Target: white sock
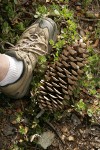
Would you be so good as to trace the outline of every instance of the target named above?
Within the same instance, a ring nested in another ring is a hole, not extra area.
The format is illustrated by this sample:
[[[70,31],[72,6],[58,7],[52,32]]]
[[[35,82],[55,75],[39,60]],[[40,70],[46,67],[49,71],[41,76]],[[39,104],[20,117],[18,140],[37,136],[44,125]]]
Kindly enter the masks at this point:
[[[0,86],[5,86],[5,85],[13,83],[19,79],[23,71],[23,62],[16,59],[16,58],[8,56],[8,55],[4,55],[7,57],[8,57],[10,66],[9,65],[9,69],[5,78],[0,82]]]

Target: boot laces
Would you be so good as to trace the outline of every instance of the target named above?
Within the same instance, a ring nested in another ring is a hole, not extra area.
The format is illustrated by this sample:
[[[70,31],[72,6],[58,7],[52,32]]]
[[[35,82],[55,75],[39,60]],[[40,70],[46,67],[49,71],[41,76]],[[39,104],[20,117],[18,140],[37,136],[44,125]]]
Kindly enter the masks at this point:
[[[47,53],[47,46],[45,36],[42,34],[41,34],[37,33],[39,34],[35,33],[34,35],[30,33],[29,36],[22,37],[22,39],[18,41],[20,42],[16,43],[18,44],[14,46],[14,45],[8,42],[5,42],[11,46],[10,49],[4,49],[7,50],[22,51],[26,52],[30,52],[34,54],[41,55],[46,55]]]

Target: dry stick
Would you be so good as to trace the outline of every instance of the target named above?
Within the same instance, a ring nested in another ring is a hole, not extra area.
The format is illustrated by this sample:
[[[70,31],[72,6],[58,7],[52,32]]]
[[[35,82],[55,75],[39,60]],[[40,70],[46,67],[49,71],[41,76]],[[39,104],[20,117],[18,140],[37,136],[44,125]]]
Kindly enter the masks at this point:
[[[63,140],[61,138],[59,134],[52,124],[50,122],[46,121],[44,121],[51,129],[56,135],[59,139],[60,140],[62,145],[64,146],[65,144]]]
[[[59,134],[56,130],[52,124],[47,121],[44,121],[45,124],[46,122],[47,126],[48,124],[51,129],[57,136],[61,142],[62,145],[66,145],[65,144],[61,138]],[[38,116],[34,117],[38,119],[44,114],[45,110],[41,110],[37,115]]]
[[[77,19],[85,21],[91,21],[89,22],[96,21],[100,21],[100,19],[98,18],[91,19],[80,17],[77,18]]]
[[[34,117],[38,119],[44,114],[45,110],[41,110],[37,115],[38,116]]]

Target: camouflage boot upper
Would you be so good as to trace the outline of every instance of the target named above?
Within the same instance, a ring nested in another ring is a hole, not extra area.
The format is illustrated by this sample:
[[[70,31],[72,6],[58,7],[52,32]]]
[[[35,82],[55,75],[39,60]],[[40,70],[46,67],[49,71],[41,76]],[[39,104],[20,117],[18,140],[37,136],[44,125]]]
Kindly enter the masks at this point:
[[[51,39],[55,41],[56,40],[57,28],[55,23],[52,19],[48,18],[42,18],[38,20],[27,29],[25,31],[20,38],[17,44],[16,45],[11,47],[6,53],[6,54],[16,58],[16,59],[21,60],[24,62],[24,70],[19,80],[12,84],[1,87],[0,86],[0,90],[5,94],[8,95],[17,99],[23,97],[27,92],[29,88],[30,83],[32,78],[33,73],[32,73],[35,67],[37,62],[38,62],[38,56],[42,55],[46,55],[46,54],[50,53],[50,49],[49,40]]]

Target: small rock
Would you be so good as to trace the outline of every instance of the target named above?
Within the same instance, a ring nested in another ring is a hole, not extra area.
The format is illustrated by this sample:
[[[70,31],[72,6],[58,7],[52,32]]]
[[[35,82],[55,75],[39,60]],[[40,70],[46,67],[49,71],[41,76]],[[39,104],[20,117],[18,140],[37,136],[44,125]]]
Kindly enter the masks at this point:
[[[46,3],[50,2],[50,0],[46,0]]]
[[[66,136],[64,135],[62,135],[61,138],[63,141],[65,140]]]
[[[95,42],[92,46],[93,48],[97,47],[99,44],[100,40],[98,39],[97,38]]]
[[[82,30],[80,30],[80,35],[83,37],[85,37],[85,32]]]
[[[99,103],[99,102],[96,98],[94,101],[94,105],[98,105]]]
[[[79,41],[79,43],[83,43],[83,39],[81,38]]]
[[[84,137],[82,138],[87,138],[89,135],[89,129],[85,129],[83,132],[82,136]]]
[[[5,136],[14,135],[15,133],[15,128],[9,125],[6,125],[3,130],[3,132]]]
[[[80,150],[78,148],[74,148],[74,150]]]
[[[76,10],[78,11],[82,9],[81,8],[80,6],[76,6]]]
[[[63,145],[59,143],[59,148],[57,149],[61,150],[65,150],[64,149],[62,146]]]
[[[80,44],[82,48],[86,48],[86,44],[84,43],[80,43]]]
[[[57,147],[58,145],[58,141],[55,139],[52,144],[52,146]]]
[[[79,131],[82,135],[84,131],[81,129],[79,129]]]
[[[54,133],[50,131],[45,131],[47,132],[44,132],[41,136],[38,141],[38,144],[41,145],[42,148],[46,149],[51,145],[54,140],[55,134]]]
[[[89,26],[89,30],[92,31],[93,29],[93,27],[91,26]]]
[[[98,18],[99,18],[100,14],[99,16],[99,13],[95,13],[95,17]]]
[[[64,134],[65,133],[69,131],[68,130],[66,126],[63,126],[61,130]]]
[[[79,118],[74,114],[72,114],[71,119],[72,120],[74,125],[77,126],[77,125],[81,124],[81,122]]]
[[[70,141],[74,141],[75,140],[73,136],[69,136],[68,139]]]
[[[81,6],[82,4],[80,2],[76,2],[75,6],[76,5],[77,6]]]

